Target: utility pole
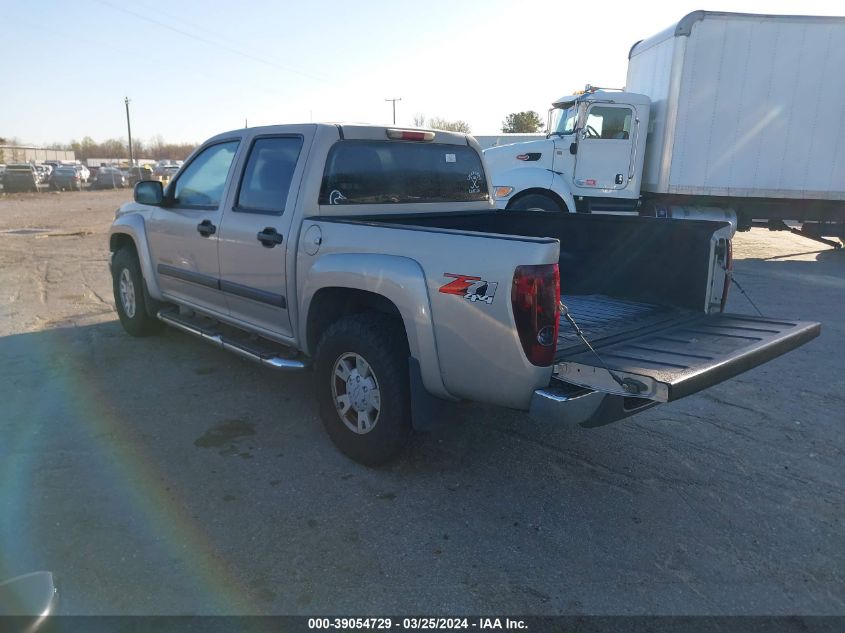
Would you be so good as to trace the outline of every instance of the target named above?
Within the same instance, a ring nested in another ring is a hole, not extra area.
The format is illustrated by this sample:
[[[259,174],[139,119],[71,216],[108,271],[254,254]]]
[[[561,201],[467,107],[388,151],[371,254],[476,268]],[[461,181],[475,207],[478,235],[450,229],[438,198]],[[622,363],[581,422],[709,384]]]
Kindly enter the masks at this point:
[[[134,159],[132,142],[131,131],[131,127],[129,109],[129,105],[130,101],[128,97],[125,97],[125,102],[127,122],[128,136],[129,153],[130,163],[130,167],[134,167]]]
[[[385,99],[386,103],[388,101],[392,102],[393,112],[393,123],[395,126],[396,122],[396,101],[400,101],[403,99],[399,98],[395,98],[389,99]]]

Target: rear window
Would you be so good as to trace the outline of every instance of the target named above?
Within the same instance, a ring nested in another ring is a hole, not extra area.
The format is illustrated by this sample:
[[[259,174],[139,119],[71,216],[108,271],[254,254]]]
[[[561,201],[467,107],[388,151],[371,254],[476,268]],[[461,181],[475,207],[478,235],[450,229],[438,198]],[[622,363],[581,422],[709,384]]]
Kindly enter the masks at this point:
[[[443,144],[396,141],[369,141],[350,140],[338,142],[331,148],[326,163],[319,201],[320,204],[370,204],[487,201],[489,196],[484,171],[479,154],[470,147]]]

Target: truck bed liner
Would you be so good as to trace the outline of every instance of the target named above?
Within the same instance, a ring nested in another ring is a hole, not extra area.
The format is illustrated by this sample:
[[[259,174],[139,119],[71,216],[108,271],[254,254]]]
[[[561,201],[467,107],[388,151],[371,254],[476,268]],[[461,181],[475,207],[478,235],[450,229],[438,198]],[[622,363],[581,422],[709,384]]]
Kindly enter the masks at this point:
[[[620,336],[626,337],[682,321],[694,314],[693,311],[597,295],[562,296],[562,300],[569,309],[571,315],[584,333],[588,341],[595,346],[611,343]],[[556,361],[562,360],[567,354],[584,349],[584,345],[576,334],[567,320],[561,316],[556,355]]]

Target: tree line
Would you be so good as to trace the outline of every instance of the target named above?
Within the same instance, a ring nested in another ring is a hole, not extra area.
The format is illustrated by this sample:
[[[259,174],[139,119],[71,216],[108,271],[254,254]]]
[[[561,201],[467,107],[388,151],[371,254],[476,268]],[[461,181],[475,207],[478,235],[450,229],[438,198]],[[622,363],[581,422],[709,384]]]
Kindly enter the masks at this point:
[[[128,144],[126,138],[112,138],[98,143],[91,136],[86,136],[79,140],[74,139],[67,143],[53,143],[44,145],[42,149],[63,150],[70,150],[74,151],[76,159],[83,161],[92,158],[117,159],[129,159]],[[133,153],[135,158],[154,159],[184,160],[196,147],[197,143],[168,143],[160,135],[145,141],[141,139],[133,139]],[[27,145],[16,138],[6,138],[0,137],[0,145]]]
[[[508,114],[502,123],[501,132],[506,133],[538,133],[543,132],[545,125],[536,111],[524,111]],[[419,113],[413,117],[413,125],[421,128],[426,127],[431,129],[467,133],[472,132],[469,124],[462,120],[456,120],[452,121],[439,117],[426,118],[425,114]]]
[[[97,158],[116,159],[129,158],[128,144],[125,138],[112,138],[98,143],[89,136],[85,136],[81,141],[73,140],[67,145],[55,144],[48,149],[65,149],[74,151],[77,159],[86,160],[90,158]],[[160,135],[146,141],[133,138],[133,154],[135,158],[183,160],[196,148],[197,143],[168,143]]]

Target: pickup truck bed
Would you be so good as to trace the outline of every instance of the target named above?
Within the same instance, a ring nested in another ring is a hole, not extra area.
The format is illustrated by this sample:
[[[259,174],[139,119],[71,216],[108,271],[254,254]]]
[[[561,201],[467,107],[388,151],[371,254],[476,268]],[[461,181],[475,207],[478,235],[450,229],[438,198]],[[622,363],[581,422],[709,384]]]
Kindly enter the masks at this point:
[[[470,231],[507,236],[552,237],[561,241],[559,260],[562,300],[602,360],[589,351],[562,315],[555,355],[555,378],[591,389],[665,402],[675,400],[718,383],[792,350],[818,335],[820,327],[814,323],[725,314],[706,314],[704,299],[709,281],[709,249],[715,223],[702,221],[666,222],[646,218],[576,214],[549,214],[513,212],[444,214],[357,219],[377,224],[426,227],[430,229]],[[626,391],[616,380],[630,378],[640,391]]]

